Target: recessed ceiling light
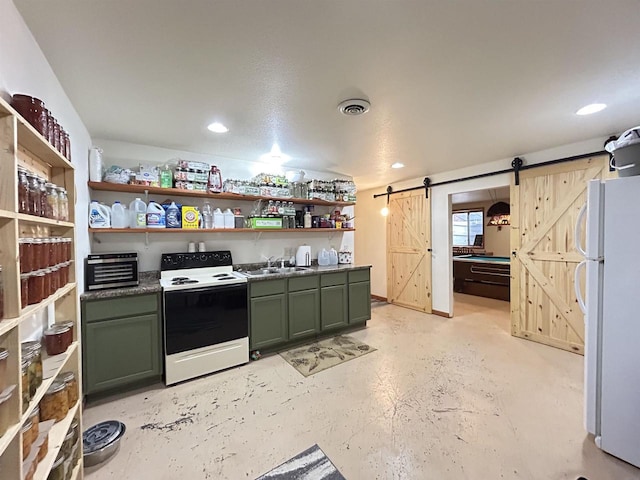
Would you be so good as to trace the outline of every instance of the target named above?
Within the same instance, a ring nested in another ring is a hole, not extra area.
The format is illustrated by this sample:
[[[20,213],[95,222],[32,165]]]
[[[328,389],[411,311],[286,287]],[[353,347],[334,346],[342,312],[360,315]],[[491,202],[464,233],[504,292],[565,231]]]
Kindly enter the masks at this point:
[[[226,126],[221,123],[217,122],[216,122],[209,124],[207,128],[211,131],[215,133],[225,133],[229,131],[229,130]]]
[[[590,104],[583,107],[579,109],[576,113],[578,115],[588,115],[596,113],[601,111],[605,109],[606,108],[606,104],[600,103],[593,103],[595,104]]]
[[[398,162],[391,164],[391,168],[397,169],[405,167],[404,166],[404,164],[399,162]]]

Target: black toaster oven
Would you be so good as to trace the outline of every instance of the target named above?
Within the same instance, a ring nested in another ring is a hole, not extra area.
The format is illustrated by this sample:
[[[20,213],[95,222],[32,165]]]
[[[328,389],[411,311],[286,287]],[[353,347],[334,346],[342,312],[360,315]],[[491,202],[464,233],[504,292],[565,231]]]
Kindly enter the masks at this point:
[[[111,253],[89,254],[85,260],[85,287],[86,291],[92,291],[104,289],[136,286],[139,284],[138,273],[138,255],[135,253]]]

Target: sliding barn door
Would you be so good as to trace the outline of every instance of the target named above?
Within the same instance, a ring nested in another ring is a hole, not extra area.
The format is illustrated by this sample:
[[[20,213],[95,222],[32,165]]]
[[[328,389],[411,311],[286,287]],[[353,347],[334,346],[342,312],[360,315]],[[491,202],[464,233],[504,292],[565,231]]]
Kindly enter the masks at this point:
[[[423,189],[396,194],[390,197],[387,229],[387,302],[425,312],[431,313],[432,304],[431,291],[431,273],[430,200],[427,198]]]
[[[599,179],[608,176],[608,157],[600,156],[544,167],[534,168],[520,173],[520,186],[511,185],[511,309],[512,335],[578,353],[584,354],[584,318],[576,299],[574,284],[575,267],[584,258],[575,250],[574,231],[579,211],[586,201],[587,182],[592,179]]]

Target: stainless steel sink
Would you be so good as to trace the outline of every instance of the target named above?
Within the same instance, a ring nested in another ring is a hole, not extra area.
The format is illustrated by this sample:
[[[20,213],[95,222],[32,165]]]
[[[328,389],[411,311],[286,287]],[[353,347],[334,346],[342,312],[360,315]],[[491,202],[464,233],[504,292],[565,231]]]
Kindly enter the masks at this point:
[[[282,268],[278,267],[271,267],[269,268],[265,267],[265,268],[254,270],[241,272],[248,276],[259,276],[270,275],[283,274],[297,272],[309,271],[312,269],[305,267],[286,267]]]

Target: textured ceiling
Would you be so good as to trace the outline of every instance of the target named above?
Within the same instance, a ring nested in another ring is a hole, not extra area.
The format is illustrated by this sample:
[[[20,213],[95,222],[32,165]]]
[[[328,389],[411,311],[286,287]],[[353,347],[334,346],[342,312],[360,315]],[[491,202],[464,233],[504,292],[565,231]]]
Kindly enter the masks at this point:
[[[338,172],[354,176],[360,188],[377,186],[619,132],[637,124],[640,107],[640,8],[637,0],[517,0],[395,0],[336,0],[314,1],[288,0],[126,0],[14,0],[92,136],[210,154],[231,159],[256,160],[276,142],[292,158],[286,166]],[[360,117],[345,117],[337,112],[337,103],[352,96],[370,99],[372,111]],[[576,109],[595,100],[609,104],[608,110],[589,117],[574,116]],[[214,136],[204,128],[214,119],[226,123],[231,132]],[[388,167],[399,160],[406,168],[394,171]]]

